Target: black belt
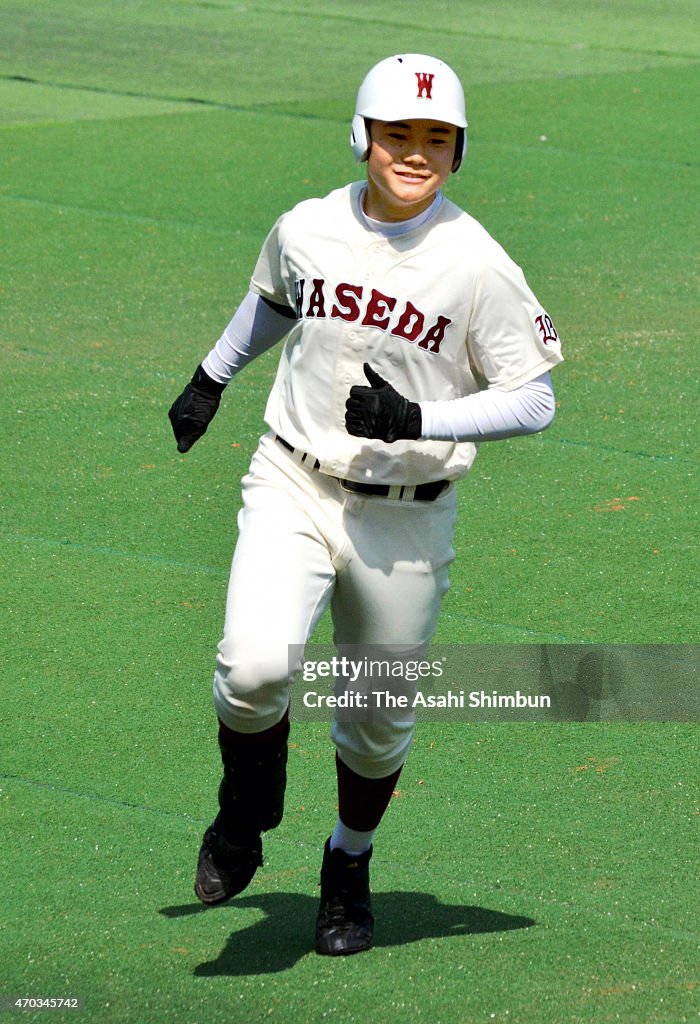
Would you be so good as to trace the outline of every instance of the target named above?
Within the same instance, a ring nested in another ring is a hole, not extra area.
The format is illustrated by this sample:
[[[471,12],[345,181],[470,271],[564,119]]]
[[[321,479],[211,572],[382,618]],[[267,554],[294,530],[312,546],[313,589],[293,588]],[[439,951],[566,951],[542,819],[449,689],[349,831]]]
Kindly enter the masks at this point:
[[[283,438],[279,435],[275,433],[275,440],[283,447],[295,456],[295,458],[300,464],[307,465],[316,470],[320,468],[320,461],[310,454],[295,448]]]
[[[345,489],[354,493],[382,497],[388,497],[404,500],[434,501],[438,497],[449,487],[449,480],[442,480],[416,485],[390,485],[368,484],[345,479],[339,479],[340,484]],[[296,449],[277,433],[274,438],[279,444],[293,454],[300,464],[308,465],[315,469],[320,467],[320,461],[308,453]]]

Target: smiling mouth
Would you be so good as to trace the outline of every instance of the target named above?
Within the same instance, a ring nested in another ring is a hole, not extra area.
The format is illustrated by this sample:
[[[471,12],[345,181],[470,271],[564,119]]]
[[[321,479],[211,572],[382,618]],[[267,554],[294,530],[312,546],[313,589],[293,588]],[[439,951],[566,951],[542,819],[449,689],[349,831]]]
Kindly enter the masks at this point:
[[[423,175],[417,172],[396,170],[395,172],[397,176],[405,180],[420,182],[428,181],[431,175]]]

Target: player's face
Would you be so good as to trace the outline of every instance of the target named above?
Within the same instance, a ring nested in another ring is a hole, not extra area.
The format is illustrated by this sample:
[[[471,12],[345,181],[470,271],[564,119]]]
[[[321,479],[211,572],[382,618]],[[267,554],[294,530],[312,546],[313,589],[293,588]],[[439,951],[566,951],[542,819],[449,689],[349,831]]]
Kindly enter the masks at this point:
[[[368,186],[365,201],[365,212],[372,218],[383,221],[399,221],[413,218],[428,207],[450,173],[454,157],[457,131],[456,127],[445,123],[419,119],[396,122],[371,121],[371,148],[368,163]]]

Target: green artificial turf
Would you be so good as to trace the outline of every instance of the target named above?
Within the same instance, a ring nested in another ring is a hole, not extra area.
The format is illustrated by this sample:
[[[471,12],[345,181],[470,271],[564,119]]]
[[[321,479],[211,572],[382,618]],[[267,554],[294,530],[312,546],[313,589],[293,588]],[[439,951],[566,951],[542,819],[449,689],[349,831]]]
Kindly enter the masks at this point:
[[[378,840],[373,869],[378,948],[362,957],[328,961],[311,953],[321,846],[336,817],[332,751],[325,722],[295,722],[286,818],[266,843],[267,863],[245,895],[223,908],[205,912],[191,894],[197,847],[214,810],[218,770],[210,695],[212,655],[219,636],[242,477],[256,444],[277,355],[262,356],[229,390],[208,435],[184,458],[176,453],[165,412],[242,298],[263,237],[279,213],[304,197],[323,194],[357,175],[347,143],[355,89],[370,64],[393,51],[434,52],[454,65],[465,81],[470,125],[468,158],[447,193],[477,217],[521,264],[562,334],[566,362],[555,371],[558,418],[544,435],[485,446],[461,490],[455,564],[437,635],[441,644],[688,644],[697,643],[696,479],[698,86],[697,11],[691,2],[444,4],[352,3],[96,2],[0,0],[0,274],[3,461],[0,538],[4,578],[0,652],[2,877],[0,996],[75,996],[86,1006],[59,1019],[196,1024],[291,1021],[553,1024],[677,1024],[698,1019],[697,727],[694,722],[487,724],[423,723]],[[327,619],[314,639],[330,640]]]
[[[529,726],[460,728],[424,727],[383,827],[375,864],[376,950],[354,960],[326,961],[309,952],[315,917],[319,847],[333,805],[331,753],[322,727],[305,726],[302,736],[293,735],[286,820],[266,842],[267,863],[246,894],[222,909],[204,910],[191,893],[192,859],[210,807],[215,777],[211,758],[202,758],[194,780],[192,747],[205,740],[196,721],[185,744],[176,713],[160,713],[161,726],[174,737],[163,757],[145,722],[134,715],[118,730],[108,709],[102,723],[111,740],[99,763],[58,784],[33,781],[54,775],[40,761],[27,767],[26,780],[3,785],[4,811],[15,822],[14,857],[22,865],[41,860],[45,870],[22,874],[23,885],[5,890],[4,910],[14,925],[4,964],[5,987],[15,994],[67,993],[85,1000],[87,1020],[285,1021],[435,1020],[440,1021],[680,1021],[693,1019],[697,955],[696,915],[689,899],[695,880],[694,843],[697,807],[686,773],[696,754],[693,727]],[[123,767],[148,760],[159,766],[157,783]],[[40,730],[37,740],[73,720],[67,716]],[[86,740],[100,747],[86,708]]]

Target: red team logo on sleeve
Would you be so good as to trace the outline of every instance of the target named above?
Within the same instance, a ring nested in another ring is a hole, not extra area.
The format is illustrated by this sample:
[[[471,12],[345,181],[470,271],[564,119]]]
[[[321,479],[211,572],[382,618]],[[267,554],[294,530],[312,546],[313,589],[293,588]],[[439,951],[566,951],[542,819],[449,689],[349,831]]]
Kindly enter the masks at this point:
[[[534,319],[540,333],[542,342],[546,345],[552,342],[558,342],[558,335],[551,319],[548,314],[543,313]]]
[[[418,91],[417,98],[423,98],[432,99],[432,89],[434,74],[432,73],[425,73],[415,72],[418,84]]]

